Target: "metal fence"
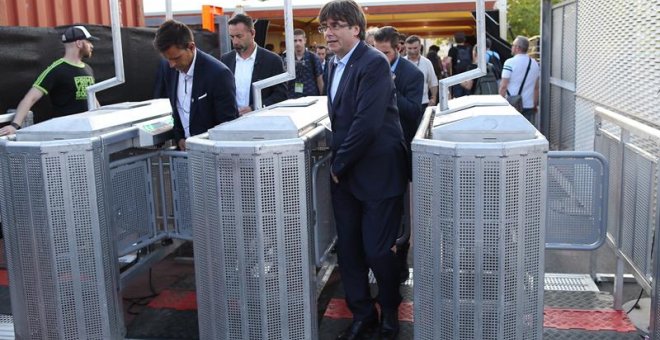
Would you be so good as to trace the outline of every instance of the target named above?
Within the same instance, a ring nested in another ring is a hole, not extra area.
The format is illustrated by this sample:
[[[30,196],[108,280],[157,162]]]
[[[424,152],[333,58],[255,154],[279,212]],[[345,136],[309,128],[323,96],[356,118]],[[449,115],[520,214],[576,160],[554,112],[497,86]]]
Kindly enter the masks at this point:
[[[653,268],[654,256],[654,240],[660,218],[660,212],[658,196],[660,192],[659,178],[660,152],[660,131],[632,119],[600,107],[595,107],[596,129],[595,148],[608,159],[612,176],[610,176],[610,193],[608,203],[608,227],[607,242],[617,255],[617,267],[614,292],[615,309],[621,309],[623,282],[623,271],[624,263],[629,264],[637,281],[649,294],[655,297],[658,275],[658,271]],[[652,307],[652,321],[658,313],[657,299],[655,298]]]
[[[577,14],[577,1],[567,1],[552,8],[551,32],[552,30],[551,47],[550,72],[549,87],[550,117],[548,138],[551,150],[574,150],[575,128],[575,117],[576,61],[576,42],[577,32],[576,28]]]

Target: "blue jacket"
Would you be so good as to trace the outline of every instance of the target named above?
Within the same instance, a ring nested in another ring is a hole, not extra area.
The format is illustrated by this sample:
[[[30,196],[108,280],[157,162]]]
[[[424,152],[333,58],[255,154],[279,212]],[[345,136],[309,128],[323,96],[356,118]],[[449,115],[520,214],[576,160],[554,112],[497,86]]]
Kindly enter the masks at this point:
[[[405,59],[400,57],[396,68],[394,71],[395,77],[394,81],[397,94],[397,106],[399,111],[400,119],[404,135],[408,148],[420,123],[423,114],[422,105],[422,100],[424,84],[424,76],[417,66]]]
[[[200,134],[224,122],[232,120],[238,117],[235,95],[235,87],[233,75],[227,67],[215,58],[197,49],[194,69],[191,99],[189,132],[191,136]],[[168,94],[173,110],[175,141],[185,138],[184,130],[177,109],[177,92],[179,72],[174,69],[169,69],[169,83],[170,89]]]
[[[332,125],[332,143],[333,159],[331,170],[341,181],[347,181],[352,194],[360,200],[375,200],[393,197],[403,194],[407,181],[407,152],[397,110],[395,89],[389,64],[383,54],[360,41],[354,51],[344,70],[333,101],[328,100],[328,110]],[[330,89],[334,80],[334,67],[331,65],[328,73],[329,81],[326,88]]]

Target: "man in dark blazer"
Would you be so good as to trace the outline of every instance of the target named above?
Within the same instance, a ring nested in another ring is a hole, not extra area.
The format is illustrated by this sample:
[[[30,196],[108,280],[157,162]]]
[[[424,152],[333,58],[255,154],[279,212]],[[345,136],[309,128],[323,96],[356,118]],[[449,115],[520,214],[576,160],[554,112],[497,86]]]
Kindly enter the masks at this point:
[[[336,54],[329,72],[328,97],[328,108],[332,126],[332,138],[331,193],[338,238],[337,245],[339,266],[347,303],[353,314],[353,323],[339,335],[338,339],[357,339],[371,332],[378,323],[378,315],[369,289],[368,276],[369,269],[373,270],[378,286],[378,302],[381,307],[379,339],[394,339],[399,332],[398,307],[401,301],[399,289],[397,262],[395,254],[395,244],[401,219],[402,198],[407,182],[406,149],[397,109],[395,89],[387,59],[382,54],[364,43],[366,20],[361,7],[354,0],[332,0],[322,7],[319,16],[320,24],[319,31],[324,33],[328,48]]]
[[[377,30],[374,34],[375,48],[384,53],[390,64],[396,89],[398,110],[407,148],[410,150],[412,140],[421,121],[423,113],[422,101],[424,82],[424,76],[417,66],[399,55],[398,51],[400,34],[394,27],[386,26]],[[404,197],[404,218],[397,242],[397,250],[396,254],[400,270],[399,281],[404,282],[409,278],[409,269],[407,261],[410,245],[410,234],[411,228],[409,195],[407,193]],[[411,175],[412,161],[411,154],[409,151],[408,166]]]
[[[192,32],[185,24],[174,20],[168,20],[159,27],[153,44],[170,66],[169,72],[165,75],[169,88],[167,92],[173,109],[174,129],[175,140],[179,149],[186,150],[185,139],[191,136],[203,133],[209,129],[224,122],[234,119],[238,116],[235,98],[235,89],[232,73],[226,66],[216,59],[196,48]]]
[[[240,115],[261,108],[255,108],[252,95],[252,83],[283,73],[284,67],[281,57],[276,54],[258,46],[254,40],[255,33],[252,18],[244,14],[237,14],[228,21],[228,29],[234,50],[223,54],[220,60],[229,67],[235,77],[237,97],[237,104]],[[268,106],[287,99],[287,90],[286,83],[281,83],[262,90],[262,106]]]

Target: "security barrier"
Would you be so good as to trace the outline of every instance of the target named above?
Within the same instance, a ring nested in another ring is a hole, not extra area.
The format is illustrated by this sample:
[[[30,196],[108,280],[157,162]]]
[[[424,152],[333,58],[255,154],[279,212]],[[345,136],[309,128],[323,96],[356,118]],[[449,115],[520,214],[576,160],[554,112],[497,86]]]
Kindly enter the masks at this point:
[[[317,124],[327,117],[326,99],[321,96],[316,104],[297,108],[281,107],[259,112],[219,126],[202,135],[187,140],[191,174],[190,193],[195,199],[192,209],[193,239],[195,243],[195,265],[200,333],[201,339],[317,339],[317,323],[315,257],[319,250],[330,248],[335,226],[316,215],[313,177],[322,182],[329,181],[328,166],[315,165],[327,162],[327,151],[319,153],[325,143],[325,127]],[[311,176],[312,168],[326,168],[323,174]],[[314,227],[317,223],[330,229]]]
[[[431,127],[428,120],[423,121],[413,142],[413,218],[415,278],[414,295],[415,339],[541,339],[543,328],[543,267],[547,173],[546,168],[548,144],[541,134],[509,105],[496,106],[479,106],[437,117]]]

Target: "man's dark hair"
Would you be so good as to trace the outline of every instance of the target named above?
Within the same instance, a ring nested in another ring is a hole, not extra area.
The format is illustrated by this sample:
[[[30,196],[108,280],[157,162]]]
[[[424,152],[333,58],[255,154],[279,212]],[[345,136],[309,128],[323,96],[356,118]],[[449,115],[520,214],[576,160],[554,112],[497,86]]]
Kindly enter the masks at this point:
[[[366,23],[366,19],[362,8],[354,0],[333,0],[323,5],[319,13],[319,22],[324,23],[329,19],[332,19],[338,21],[343,21],[352,26],[359,26],[360,31],[358,36],[360,40],[365,40]]]
[[[240,14],[236,14],[228,21],[228,25],[236,25],[240,23],[243,23],[249,30],[253,30],[254,26],[253,21],[251,17],[247,15],[238,13]]]
[[[301,36],[306,37],[305,31],[301,29],[297,28],[295,29],[294,30],[294,34],[293,34],[294,36],[299,35],[303,35]]]
[[[374,40],[380,43],[385,42],[389,42],[392,48],[396,50],[398,49],[400,36],[399,32],[394,27],[390,26],[384,26],[376,31],[374,35]]]
[[[429,52],[433,52],[438,53],[440,49],[439,46],[435,45],[431,45],[429,48]]]
[[[272,43],[268,43],[266,44],[265,44],[264,48],[270,51],[274,51],[274,45]]]
[[[405,41],[406,44],[412,44],[416,42],[419,42],[421,45],[421,40],[418,36],[414,35],[410,35],[412,36],[407,37]]]
[[[325,50],[328,48],[324,45],[317,45],[316,48],[316,50],[322,49]]]
[[[188,48],[189,44],[194,41],[193,33],[188,26],[181,22],[174,20],[167,20],[157,30],[153,44],[156,49],[160,52],[164,52],[173,46],[175,46],[180,49],[184,49]]]
[[[459,44],[465,43],[465,38],[466,40],[465,33],[463,32],[457,32],[454,34],[455,42]]]

